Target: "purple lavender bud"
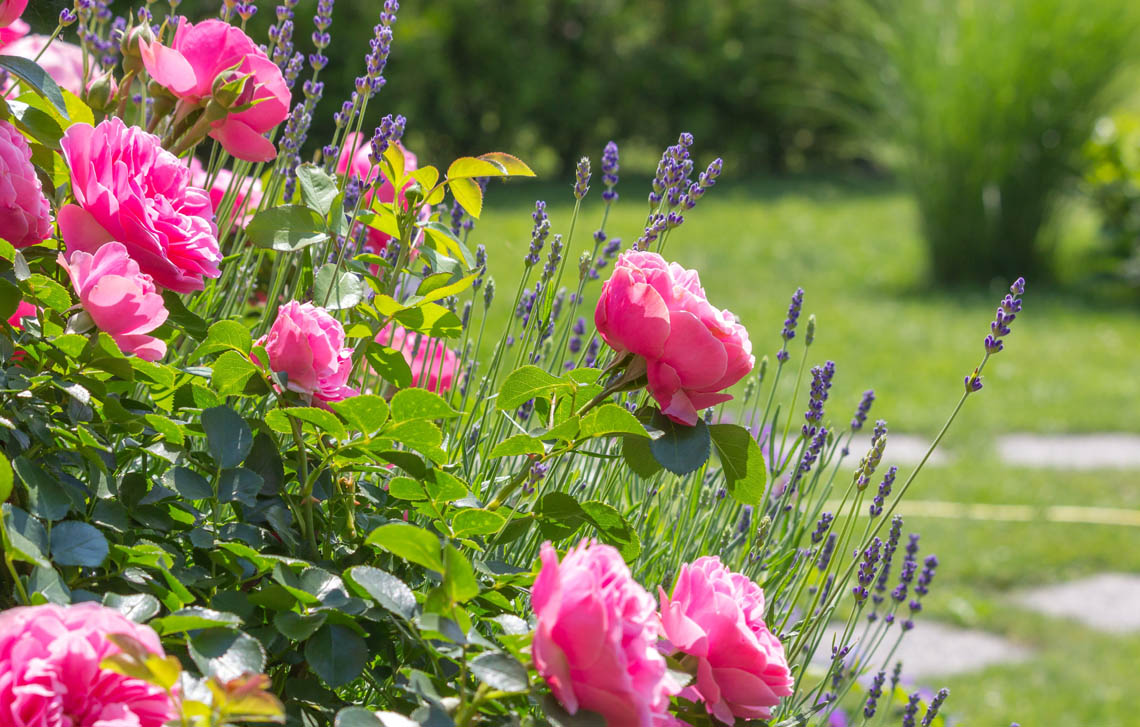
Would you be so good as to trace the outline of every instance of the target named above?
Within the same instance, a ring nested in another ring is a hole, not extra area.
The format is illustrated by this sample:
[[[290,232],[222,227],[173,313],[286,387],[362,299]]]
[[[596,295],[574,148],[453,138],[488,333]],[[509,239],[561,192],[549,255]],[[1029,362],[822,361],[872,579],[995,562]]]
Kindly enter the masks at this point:
[[[520,422],[525,423],[530,417],[533,412],[534,406],[534,400],[530,399],[517,409],[516,415]]]
[[[1019,277],[1010,287],[1010,292],[1016,296],[1020,296],[1024,294],[1026,282],[1023,277]]]
[[[828,531],[834,518],[833,514],[829,512],[823,512],[817,524],[816,528],[810,537],[813,544],[820,542]]]
[[[786,349],[781,349],[776,355],[777,360],[781,363],[785,363],[789,360],[790,356]]]
[[[815,434],[816,428],[822,421],[824,413],[824,404],[828,397],[828,393],[831,387],[835,372],[835,362],[828,360],[823,367],[816,366],[811,369],[812,381],[808,410],[805,414],[806,423],[802,427],[803,437],[809,437]]]
[[[980,376],[976,368],[974,373],[965,377],[964,382],[965,388],[968,393],[979,391],[984,387]]]
[[[591,367],[595,364],[600,346],[599,338],[593,338],[588,345],[583,362],[586,367]]]
[[[795,337],[795,330],[802,308],[804,297],[804,290],[798,287],[791,300],[781,336],[785,341],[789,341]]]
[[[946,688],[941,688],[932,700],[921,722],[921,727],[930,727],[934,719],[937,715],[942,705],[949,696],[949,690]]]
[[[661,233],[667,229],[668,223],[668,218],[662,214],[654,214],[648,222],[641,236],[635,243],[634,249],[641,250],[647,250],[652,243],[657,240]]]
[[[61,27],[68,27],[76,22],[79,16],[71,9],[65,8],[60,12],[58,22]]]
[[[868,691],[867,699],[863,711],[866,719],[870,719],[876,714],[877,702],[882,695],[882,687],[886,678],[885,672],[881,670],[873,677],[871,685]]]
[[[618,194],[614,188],[619,180],[618,174],[619,168],[619,154],[618,147],[615,142],[609,141],[604,149],[602,159],[603,182],[606,188],[602,193],[602,199],[609,204],[618,199]]]
[[[747,533],[750,526],[753,512],[753,507],[749,505],[745,505],[742,509],[740,521],[738,522],[737,529],[738,533],[743,534]]]
[[[819,556],[816,562],[816,566],[818,570],[822,571],[826,570],[830,562],[837,540],[837,535],[834,533],[830,533],[821,548]]]
[[[545,282],[551,280],[556,272],[562,259],[563,238],[561,234],[555,234],[552,239],[546,262],[542,274],[541,280]]]
[[[869,513],[871,517],[877,517],[882,513],[885,500],[890,494],[898,469],[896,466],[891,466],[888,470],[879,486],[878,492],[874,498],[870,507]]]
[[[868,390],[863,393],[862,398],[855,414],[851,422],[851,431],[858,431],[863,427],[875,398],[874,390]]]
[[[588,157],[582,157],[578,163],[575,176],[576,178],[573,188],[573,194],[577,200],[582,200],[586,195],[589,189],[589,183],[591,175],[590,161]]]
[[[916,692],[909,695],[907,704],[903,709],[902,727],[915,727],[915,721],[921,697],[920,693]]]

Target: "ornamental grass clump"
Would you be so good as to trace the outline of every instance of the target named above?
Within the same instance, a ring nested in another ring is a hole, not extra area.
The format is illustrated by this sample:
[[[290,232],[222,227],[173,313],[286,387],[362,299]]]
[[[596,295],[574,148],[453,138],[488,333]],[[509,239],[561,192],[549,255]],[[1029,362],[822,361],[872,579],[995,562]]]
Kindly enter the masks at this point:
[[[460,158],[440,168],[402,146],[406,119],[367,110],[381,91],[399,3],[385,2],[355,92],[340,106],[332,139],[307,139],[335,26],[333,0],[319,2],[308,56],[292,40],[302,22],[286,0],[264,50],[230,58],[229,51],[259,47],[243,30],[256,5],[226,1],[219,18],[192,24],[151,4],[122,19],[101,2],[82,2],[61,18],[58,36],[74,24],[87,60],[78,96],[24,62],[0,56],[15,85],[3,107],[11,167],[30,191],[29,165],[43,185],[0,223],[0,636],[0,714],[17,727],[205,727],[262,722],[355,727],[568,723],[627,725],[825,724],[857,702],[865,715],[883,715],[903,673],[882,653],[913,629],[939,565],[895,513],[923,466],[899,476],[882,418],[854,472],[841,461],[871,414],[874,392],[838,406],[831,389],[843,363],[817,360],[811,347],[827,326],[804,312],[810,297],[796,289],[783,327],[737,319],[686,265],[682,226],[716,184],[721,160],[695,171],[692,134],[682,134],[661,158],[641,230],[611,230],[621,164],[617,144],[604,147],[599,183],[587,158],[575,169],[570,219],[557,219],[538,201],[523,271],[514,289],[496,287],[492,266],[497,250],[478,228],[484,198],[501,178],[534,176],[526,163],[502,151]],[[1008,341],[1026,286],[1020,278],[1002,301],[959,401],[927,458],[968,398],[982,390],[982,370]],[[497,295],[512,313],[501,326],[487,325]],[[923,704],[913,699],[897,717],[915,720]],[[924,709],[931,722],[946,698],[941,692]]]

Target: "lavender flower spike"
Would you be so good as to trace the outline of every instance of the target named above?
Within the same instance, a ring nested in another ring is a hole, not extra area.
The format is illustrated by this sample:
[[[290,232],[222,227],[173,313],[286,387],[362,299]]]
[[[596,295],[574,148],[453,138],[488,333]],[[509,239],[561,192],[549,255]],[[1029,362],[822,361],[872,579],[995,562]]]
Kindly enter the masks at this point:
[[[589,183],[591,175],[590,161],[588,157],[582,157],[577,166],[576,171],[576,180],[573,189],[573,193],[576,199],[580,200],[585,197],[589,189]]]
[[[868,390],[863,393],[861,401],[851,422],[851,431],[859,431],[865,423],[872,405],[875,399],[875,395],[873,390]]]
[[[602,199],[606,202],[615,202],[618,198],[618,194],[614,188],[619,180],[618,174],[619,168],[619,153],[617,144],[611,140],[604,148],[602,159],[603,182],[606,188],[602,193]]]

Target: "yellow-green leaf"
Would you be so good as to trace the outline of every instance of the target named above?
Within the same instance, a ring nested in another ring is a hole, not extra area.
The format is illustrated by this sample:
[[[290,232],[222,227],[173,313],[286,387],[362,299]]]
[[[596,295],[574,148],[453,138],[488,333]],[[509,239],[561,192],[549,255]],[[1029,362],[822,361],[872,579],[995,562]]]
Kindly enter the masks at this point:
[[[476,182],[467,178],[450,179],[448,183],[452,193],[456,200],[471,217],[478,219],[481,213],[483,200],[483,190]]]

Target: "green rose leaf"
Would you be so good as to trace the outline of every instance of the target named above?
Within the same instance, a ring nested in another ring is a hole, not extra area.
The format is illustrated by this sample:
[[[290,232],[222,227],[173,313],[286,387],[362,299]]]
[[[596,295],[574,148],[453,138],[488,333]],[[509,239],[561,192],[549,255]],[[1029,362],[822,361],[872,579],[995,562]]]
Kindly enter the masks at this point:
[[[157,632],[163,636],[176,633],[219,627],[237,627],[242,623],[241,618],[237,614],[198,607],[189,607],[178,610],[167,616],[156,619],[149,624]]]
[[[452,527],[456,537],[464,537],[472,535],[485,535],[497,532],[506,523],[506,518],[497,512],[478,509],[462,509],[455,517],[452,522]]]
[[[154,596],[144,593],[121,595],[113,593],[105,593],[102,600],[102,605],[115,610],[130,620],[139,623],[145,623],[158,614],[161,607],[159,602]]]
[[[314,300],[328,310],[340,310],[354,307],[364,299],[364,286],[360,278],[352,272],[342,270],[338,272],[336,264],[325,264],[319,268],[314,283]]]
[[[326,624],[306,642],[304,654],[310,668],[332,688],[344,686],[358,677],[363,670],[368,657],[368,649],[363,639],[354,631],[344,626],[333,624]]]
[[[520,662],[513,657],[503,652],[485,652],[471,660],[468,665],[471,671],[478,679],[494,689],[505,692],[520,693],[528,691],[529,685],[527,670]]]
[[[223,682],[235,679],[247,673],[261,673],[265,670],[266,654],[260,642],[244,632],[227,629],[212,628],[193,635],[189,641],[188,650],[191,658],[204,675],[216,677]]]
[[[58,565],[67,566],[98,567],[103,563],[109,552],[109,545],[106,539],[98,529],[87,523],[76,521],[65,521],[54,525],[51,534],[51,553],[53,561]]]
[[[682,475],[695,471],[707,461],[710,455],[710,438],[709,429],[702,419],[698,419],[695,426],[688,426],[674,422],[655,409],[652,416],[651,426],[662,432],[661,436],[650,441],[649,446],[656,461],[666,469],[675,474]]]
[[[416,388],[409,388],[396,393],[391,400],[391,414],[394,421],[401,422],[422,419],[444,419],[457,417],[461,414],[456,411],[439,395],[424,389]]]
[[[206,433],[208,448],[216,464],[221,468],[226,469],[235,467],[241,463],[249,453],[253,442],[252,432],[247,422],[231,408],[223,405],[203,410],[201,417],[202,425]]]
[[[410,619],[415,615],[416,603],[414,593],[404,582],[383,570],[369,566],[355,566],[347,570],[345,575],[350,584],[357,586],[354,590],[373,599],[383,608],[406,619]]]
[[[527,401],[537,397],[549,398],[551,394],[563,390],[568,390],[569,384],[536,366],[526,365],[512,372],[504,381],[500,388],[496,405],[498,409],[504,410],[517,408]]]
[[[730,424],[716,424],[708,427],[710,437],[720,459],[726,480],[729,493],[742,504],[756,506],[762,501],[766,489],[767,479],[767,470],[761,448],[748,430],[738,425]]]
[[[426,530],[407,523],[388,523],[373,530],[366,539],[366,544],[378,546],[403,559],[440,573],[444,573],[444,565],[440,555],[440,544],[438,536]]]
[[[304,205],[285,205],[258,212],[246,227],[246,233],[256,247],[284,252],[293,252],[329,239],[324,216]]]
[[[375,435],[384,425],[387,421],[389,416],[389,406],[386,400],[378,395],[363,394],[332,403],[329,406],[338,414],[354,429],[367,436]]]

